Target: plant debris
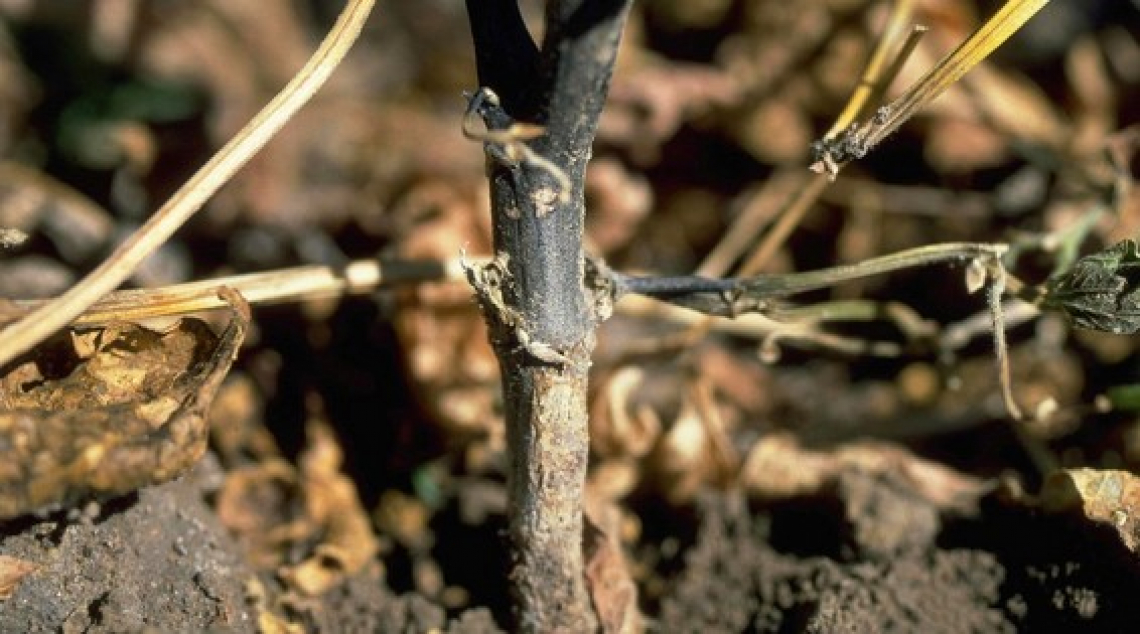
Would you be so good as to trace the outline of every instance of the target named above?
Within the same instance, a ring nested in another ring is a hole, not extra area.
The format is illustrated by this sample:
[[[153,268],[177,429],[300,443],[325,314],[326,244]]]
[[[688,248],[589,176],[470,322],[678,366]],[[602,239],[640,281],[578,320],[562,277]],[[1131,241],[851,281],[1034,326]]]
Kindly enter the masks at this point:
[[[6,457],[0,476],[0,520],[73,505],[84,500],[112,497],[176,478],[194,465],[207,449],[209,405],[226,375],[249,326],[248,307],[238,304],[224,332],[216,337],[204,322],[186,318],[163,332],[125,323],[90,331],[69,333],[40,349],[35,358],[18,363],[0,378],[0,449]]]

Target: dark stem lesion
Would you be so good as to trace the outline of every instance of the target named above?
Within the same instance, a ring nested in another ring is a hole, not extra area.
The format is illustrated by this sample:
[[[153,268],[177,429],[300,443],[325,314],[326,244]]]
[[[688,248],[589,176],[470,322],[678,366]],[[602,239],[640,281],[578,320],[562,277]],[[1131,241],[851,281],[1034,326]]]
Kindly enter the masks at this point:
[[[539,47],[530,36],[515,0],[467,0],[467,6],[475,47],[480,89],[471,95],[463,132],[484,144],[491,189],[495,273],[503,283],[489,293],[487,277],[474,268],[468,271],[493,333],[502,373],[509,459],[510,530],[515,565],[509,578],[516,598],[516,629],[528,632],[590,632],[598,626],[584,578],[582,500],[588,453],[586,387],[595,328],[608,314],[608,303],[588,279],[583,246],[585,168],[604,101],[630,0],[550,0],[546,6],[545,38]]]
[[[615,300],[628,293],[640,294],[714,316],[733,317],[752,312],[769,313],[778,301],[794,295],[835,286],[844,282],[937,263],[997,263],[1009,247],[1001,244],[967,243],[943,243],[916,248],[851,264],[804,272],[721,279],[698,276],[632,276],[614,272],[609,274],[614,278]]]

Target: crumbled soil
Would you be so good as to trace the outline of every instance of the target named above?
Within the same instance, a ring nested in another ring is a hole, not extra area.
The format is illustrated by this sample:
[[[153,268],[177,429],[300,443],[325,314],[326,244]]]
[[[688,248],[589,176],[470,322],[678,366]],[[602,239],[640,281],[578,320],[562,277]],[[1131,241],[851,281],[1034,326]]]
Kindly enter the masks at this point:
[[[685,567],[661,605],[661,623],[668,623],[671,631],[699,632],[905,632],[1128,631],[1136,613],[1126,591],[1137,581],[1137,571],[1124,554],[1105,544],[1090,543],[1088,534],[1075,535],[1065,522],[1046,521],[1021,513],[995,513],[984,521],[972,520],[951,526],[935,540],[912,545],[890,556],[864,558],[853,555],[859,545],[836,531],[837,541],[801,540],[801,548],[839,549],[846,555],[838,557],[796,555],[774,549],[763,533],[778,531],[782,515],[772,512],[751,513],[738,498],[717,496],[704,501],[696,543],[684,556]]]
[[[0,542],[0,554],[35,562],[42,567],[21,582],[15,594],[0,608],[0,632],[136,632],[151,628],[164,632],[213,629],[236,632],[257,632],[256,617],[244,585],[256,576],[203,498],[211,480],[221,476],[216,464],[201,464],[177,482],[142,490],[136,495],[84,509],[85,517],[74,518],[65,513],[41,520],[28,520],[5,526]]]
[[[861,514],[853,525],[842,510],[852,497],[898,498],[898,490],[882,479],[857,475],[828,494],[761,509],[737,492],[707,492],[684,514],[671,513],[673,525],[653,527],[633,552],[634,568],[647,571],[642,606],[649,626],[677,632],[900,632],[1129,631],[1136,615],[1131,590],[1140,579],[1134,559],[1113,536],[1066,517],[1045,518],[991,499],[978,517],[936,520],[936,530],[930,532],[928,512]],[[42,563],[42,568],[22,582],[0,612],[0,631],[53,632],[256,631],[262,605],[250,585],[259,579],[205,503],[220,474],[215,461],[210,460],[182,479],[89,510],[84,518],[61,516],[9,525],[0,543],[1,554]],[[321,597],[292,600],[285,612],[308,632],[444,631],[454,633],[501,632],[508,617],[503,566],[484,560],[504,557],[502,540],[487,539],[485,527],[440,522],[437,538],[448,547],[436,551],[443,573],[472,589],[473,604],[498,595],[497,605],[450,612],[421,594],[395,595],[375,569],[349,578]],[[884,548],[880,534],[908,535]],[[692,540],[678,547],[664,545],[686,535]],[[644,508],[647,521],[662,510]],[[479,550],[481,558],[462,554],[463,550]],[[260,580],[273,588],[272,577]]]

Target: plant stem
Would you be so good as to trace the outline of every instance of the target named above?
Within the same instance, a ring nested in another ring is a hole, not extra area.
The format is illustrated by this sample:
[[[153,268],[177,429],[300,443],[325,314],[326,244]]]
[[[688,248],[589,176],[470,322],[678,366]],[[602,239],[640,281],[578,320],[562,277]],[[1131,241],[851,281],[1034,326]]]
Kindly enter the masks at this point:
[[[944,243],[920,247],[870,259],[859,263],[803,272],[740,278],[716,279],[694,276],[662,277],[635,277],[613,272],[618,296],[627,293],[641,294],[717,316],[733,316],[752,311],[771,313],[773,300],[801,293],[830,287],[844,282],[916,267],[945,262],[997,261],[1009,248],[1002,244],[960,243]]]
[[[475,44],[480,84],[498,97],[483,91],[473,97],[472,106],[490,131],[484,140],[489,159],[495,257],[489,265],[469,269],[469,276],[488,322],[502,372],[509,458],[510,531],[515,562],[510,579],[517,603],[518,632],[591,632],[598,626],[584,580],[582,495],[588,459],[587,376],[597,323],[606,315],[598,306],[602,294],[586,287],[582,246],[584,174],[630,1],[626,0],[551,0],[546,7],[545,39],[540,49],[534,45],[519,14],[516,0],[468,0],[467,7]],[[515,123],[540,124],[546,133],[520,149],[526,135],[504,143],[500,132],[520,129]]]

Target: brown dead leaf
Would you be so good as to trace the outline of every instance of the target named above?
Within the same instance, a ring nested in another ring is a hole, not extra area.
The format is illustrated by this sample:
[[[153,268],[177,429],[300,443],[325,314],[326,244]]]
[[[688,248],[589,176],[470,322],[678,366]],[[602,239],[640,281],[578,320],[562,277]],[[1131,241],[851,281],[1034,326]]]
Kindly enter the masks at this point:
[[[1115,530],[1124,546],[1135,555],[1140,547],[1140,478],[1126,471],[1081,468],[1059,471],[1052,474],[1043,485],[1040,500],[1042,507],[1050,512],[1065,512],[1078,511],[1090,522],[1111,527]]]
[[[843,472],[854,469],[866,474],[892,474],[896,480],[907,485],[916,496],[929,502],[941,511],[971,513],[979,496],[991,488],[986,482],[917,456],[900,446],[881,441],[862,441],[824,450],[816,450],[803,447],[795,436],[786,432],[766,436],[754,445],[747,456],[741,474],[741,482],[751,496],[768,501],[776,501],[817,494],[826,486],[833,486]]]
[[[787,165],[800,163],[807,157],[813,134],[811,123],[801,105],[786,99],[775,98],[765,100],[746,111],[734,121],[736,136],[747,151],[762,162],[777,165]]]
[[[623,499],[635,490],[642,480],[642,472],[641,461],[636,458],[604,458],[592,461],[586,487],[588,494],[600,499],[614,501]]]
[[[370,562],[379,550],[379,544],[372,529],[371,520],[361,503],[354,482],[342,472],[343,455],[332,431],[322,419],[314,419],[307,427],[308,445],[300,458],[301,480],[308,519],[321,527],[321,542],[316,548],[314,554],[296,566],[282,572],[283,577],[308,596],[318,596],[360,571]]]
[[[654,202],[654,193],[645,177],[626,168],[620,161],[607,157],[600,157],[589,162],[585,186],[589,213],[586,218],[586,236],[589,241],[588,251],[604,256],[628,245],[637,235]]]
[[[290,622],[277,613],[274,608],[279,606],[271,605],[277,602],[270,599],[268,591],[260,580],[255,576],[246,581],[245,586],[247,599],[257,614],[257,625],[259,634],[303,634],[304,629],[302,625]]]
[[[602,632],[606,634],[636,634],[645,630],[637,605],[637,588],[632,579],[628,565],[623,555],[619,538],[621,518],[619,508],[601,501],[593,504],[588,503],[584,519],[584,544],[586,585],[595,609]]]
[[[439,38],[452,24],[446,21],[405,18],[417,11],[396,9],[374,28],[366,29],[357,45],[371,53],[345,59],[323,90],[274,138],[272,151],[260,153],[204,210],[205,219],[225,226],[241,217],[295,233],[314,226],[341,227],[354,220],[367,232],[387,237],[387,209],[424,174],[446,180],[459,173],[469,178],[481,175],[482,155],[456,131],[458,124],[451,106],[461,90],[447,76],[468,82],[471,61],[461,38]],[[147,11],[151,18],[138,28],[132,47],[147,75],[199,86],[209,96],[208,131],[215,146],[229,139],[300,67],[310,52],[313,12],[291,2],[256,3],[208,0],[174,5],[160,12]],[[457,18],[451,10],[433,14]],[[427,105],[439,98],[440,108]]]
[[[741,88],[726,72],[694,64],[656,62],[629,69],[615,81],[610,93],[609,104],[600,121],[598,136],[607,142],[628,148],[635,161],[644,164],[650,164],[658,160],[664,144],[684,123],[713,109],[737,103]]]
[[[315,416],[307,426],[308,443],[300,459],[300,469],[279,458],[270,458],[259,463],[231,470],[218,494],[217,515],[242,545],[248,560],[260,570],[276,570],[287,584],[304,596],[319,596],[356,574],[372,562],[379,546],[368,515],[362,507],[354,483],[341,472],[342,454],[334,434],[321,417]],[[299,546],[309,555],[295,565],[282,565],[295,554]]]
[[[937,120],[930,128],[924,148],[925,158],[941,172],[952,173],[961,173],[995,166],[1008,158],[1008,150],[1006,138],[999,133],[970,120],[961,120],[948,117]]]
[[[490,452],[474,452],[470,455],[489,455],[501,452],[505,441],[501,414],[497,406],[500,396],[498,364],[488,340],[483,320],[466,280],[412,286],[399,292],[400,307],[394,321],[418,400],[445,431],[465,440],[477,439],[491,448]],[[401,236],[397,252],[403,258],[447,261],[463,253],[474,256],[490,252],[489,212],[473,201],[487,199],[483,187],[461,187],[443,181],[427,181],[416,186],[406,194],[392,214]]]
[[[1108,136],[1118,125],[1116,112],[1119,102],[1102,49],[1092,34],[1084,36],[1069,49],[1066,58],[1066,75],[1076,102],[1070,144],[1072,153],[1079,155],[1085,155],[1098,152]]]
[[[644,404],[634,406],[631,402],[632,395],[644,379],[644,370],[634,366],[626,366],[606,377],[597,389],[598,394],[591,405],[590,428],[591,449],[604,457],[614,457],[627,456],[637,458],[644,456],[654,446],[661,434],[661,424],[653,410]]]
[[[702,487],[710,484],[722,485],[728,482],[736,472],[739,462],[716,404],[711,383],[698,377],[688,386],[678,414],[649,457],[649,467],[668,500],[675,504],[689,502]]]
[[[44,235],[52,242],[65,262],[76,264],[95,256],[100,250],[106,248],[113,237],[114,221],[108,212],[76,190],[48,175],[12,162],[0,162],[0,227],[17,229],[31,235]],[[33,289],[17,294],[21,298],[40,297],[44,293],[52,294],[52,289]]]
[[[274,569],[282,562],[283,546],[299,534],[303,536],[309,533],[308,527],[297,525],[291,512],[297,493],[297,474],[291,464],[279,458],[270,458],[261,462],[231,469],[217,495],[216,510],[219,519],[241,545],[248,561],[258,569]]]
[[[1040,89],[1024,78],[1001,70],[990,64],[981,64],[962,79],[971,89],[970,95],[975,104],[984,114],[992,128],[1026,143],[1059,149],[1065,146],[1072,129]]]
[[[395,489],[390,489],[383,493],[373,513],[376,525],[383,534],[390,536],[402,545],[415,552],[427,552],[434,545],[435,536],[430,526],[431,510],[422,500]]]
[[[41,567],[37,564],[6,555],[0,555],[0,601],[8,599],[24,578]]]
[[[281,570],[280,574],[287,583],[305,596],[312,597],[319,596],[339,585],[350,575],[348,560],[352,557],[338,546],[330,544],[319,544],[313,554],[298,564]]]
[[[235,373],[222,385],[211,409],[210,421],[211,447],[225,466],[238,465],[249,459],[259,460],[280,457],[280,452],[275,439],[263,420],[263,409],[264,397],[258,391],[254,381],[247,374]]]
[[[0,472],[0,519],[8,519],[36,511],[69,506],[90,497],[111,497],[175,478],[194,465],[205,450],[208,436],[206,413],[241,344],[249,323],[248,306],[230,291],[235,314],[219,338],[203,321],[185,318],[164,332],[124,323],[99,330],[93,340],[72,341],[68,334],[42,345],[30,359],[8,368],[0,383],[0,454],[6,457]]]

